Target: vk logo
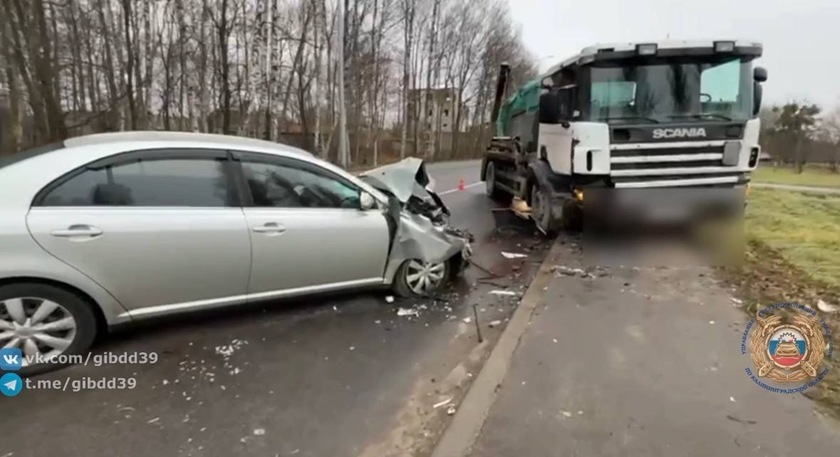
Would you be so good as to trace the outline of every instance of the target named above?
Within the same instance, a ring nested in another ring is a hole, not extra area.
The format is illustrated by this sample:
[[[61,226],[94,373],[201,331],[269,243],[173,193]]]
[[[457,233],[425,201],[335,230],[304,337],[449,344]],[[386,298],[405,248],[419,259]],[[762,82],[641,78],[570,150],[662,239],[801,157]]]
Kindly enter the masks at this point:
[[[0,393],[5,396],[10,397],[16,396],[23,390],[23,381],[20,376],[15,373],[5,373],[0,379]]]
[[[4,348],[0,350],[0,370],[7,371],[16,371],[21,368],[23,356],[21,349],[17,348]]]

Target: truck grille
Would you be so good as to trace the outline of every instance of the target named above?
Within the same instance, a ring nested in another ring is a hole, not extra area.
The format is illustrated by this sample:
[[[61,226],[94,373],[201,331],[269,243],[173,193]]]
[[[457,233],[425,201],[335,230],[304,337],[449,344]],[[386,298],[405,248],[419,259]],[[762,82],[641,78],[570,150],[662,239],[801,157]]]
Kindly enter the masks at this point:
[[[633,187],[640,188],[696,186],[730,186],[740,184],[744,179],[744,171],[733,165],[732,160],[737,161],[741,146],[739,142],[728,141],[687,142],[681,144],[643,143],[613,145],[610,152],[610,179],[615,187]]]
[[[611,151],[611,167],[613,171],[675,168],[712,167],[724,167],[723,160],[724,144],[717,145],[692,148],[653,148],[615,149]]]

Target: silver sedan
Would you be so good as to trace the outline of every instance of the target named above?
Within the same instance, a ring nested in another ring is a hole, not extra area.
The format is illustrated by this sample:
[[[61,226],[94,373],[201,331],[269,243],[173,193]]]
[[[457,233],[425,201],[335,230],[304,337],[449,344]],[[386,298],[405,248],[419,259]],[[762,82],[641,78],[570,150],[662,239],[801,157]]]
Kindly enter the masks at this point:
[[[448,211],[433,191],[421,160],[413,159],[355,176],[302,150],[259,140],[206,134],[163,132],[128,132],[79,137],[0,159],[0,347],[21,349],[26,375],[65,363],[69,355],[85,354],[99,333],[119,325],[147,318],[263,300],[369,287],[390,287],[402,295],[426,295],[462,269],[469,254],[469,235],[447,225]]]

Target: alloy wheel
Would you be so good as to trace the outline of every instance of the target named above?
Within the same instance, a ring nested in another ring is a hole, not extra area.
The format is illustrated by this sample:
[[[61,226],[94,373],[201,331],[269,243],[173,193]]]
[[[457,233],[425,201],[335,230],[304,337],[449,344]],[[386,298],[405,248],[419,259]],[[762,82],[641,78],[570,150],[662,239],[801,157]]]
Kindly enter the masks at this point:
[[[419,295],[425,295],[429,292],[434,290],[443,282],[446,270],[445,263],[437,263],[423,262],[416,260],[410,260],[406,269],[406,283],[413,292]]]
[[[23,364],[27,365],[26,358],[31,357],[38,357],[48,360],[62,354],[73,342],[76,336],[77,326],[76,320],[68,310],[59,304],[46,299],[33,297],[21,297],[7,299],[0,301],[0,348],[20,348],[25,356]]]

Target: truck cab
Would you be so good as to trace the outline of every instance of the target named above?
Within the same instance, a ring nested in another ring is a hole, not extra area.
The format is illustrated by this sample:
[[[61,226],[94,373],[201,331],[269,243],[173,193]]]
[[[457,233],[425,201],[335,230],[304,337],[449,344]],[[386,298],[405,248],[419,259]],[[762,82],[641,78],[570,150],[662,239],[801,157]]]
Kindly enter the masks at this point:
[[[496,134],[482,164],[482,175],[491,196],[510,195],[527,204],[532,217],[542,231],[553,231],[569,222],[571,211],[583,205],[584,195],[621,189],[624,196],[644,194],[630,189],[646,191],[648,195],[635,203],[644,206],[650,195],[686,195],[671,199],[676,206],[687,207],[690,194],[729,200],[743,193],[751,172],[758,166],[761,150],[758,140],[760,128],[758,116],[766,71],[753,63],[763,53],[761,44],[744,40],[666,41],[661,42],[602,44],[584,48],[580,53],[552,67],[545,74],[519,88],[494,114]],[[500,85],[505,86],[507,69],[500,73]]]

